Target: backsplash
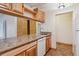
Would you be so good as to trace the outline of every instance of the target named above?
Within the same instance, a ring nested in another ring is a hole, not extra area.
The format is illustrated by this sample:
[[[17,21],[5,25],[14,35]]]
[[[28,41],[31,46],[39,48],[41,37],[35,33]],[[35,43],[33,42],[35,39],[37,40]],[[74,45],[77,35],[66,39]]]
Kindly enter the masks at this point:
[[[2,39],[6,37],[7,38],[14,37],[18,34],[16,34],[17,30],[17,18],[15,17],[3,14],[0,14],[0,39]]]

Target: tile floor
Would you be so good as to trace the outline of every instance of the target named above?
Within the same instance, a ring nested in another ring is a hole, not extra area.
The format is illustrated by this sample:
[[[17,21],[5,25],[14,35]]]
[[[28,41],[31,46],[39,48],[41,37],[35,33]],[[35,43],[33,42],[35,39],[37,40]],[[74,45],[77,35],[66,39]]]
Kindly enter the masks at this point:
[[[46,56],[73,56],[72,51],[72,45],[68,45],[60,43],[57,43],[57,49],[51,49],[47,52]]]

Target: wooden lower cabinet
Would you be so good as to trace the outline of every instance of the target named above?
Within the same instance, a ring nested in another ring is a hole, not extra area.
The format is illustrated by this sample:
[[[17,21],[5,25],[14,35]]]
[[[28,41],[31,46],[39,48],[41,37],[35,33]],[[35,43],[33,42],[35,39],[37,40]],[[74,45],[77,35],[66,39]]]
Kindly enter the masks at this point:
[[[25,56],[29,56],[29,55],[28,51],[25,51]]]
[[[15,56],[25,56],[25,52],[26,51],[22,52]]]
[[[37,49],[36,45],[32,47],[27,50],[16,55],[17,56],[36,56],[37,54]]]
[[[46,37],[46,53],[51,47],[51,36],[47,36],[49,37]]]
[[[26,54],[28,51],[28,56],[36,56],[37,54],[37,48],[38,47],[34,46],[28,50],[27,50]]]
[[[17,55],[18,56],[37,56],[37,45],[35,45],[31,47],[25,51]],[[46,37],[46,49],[45,54],[51,47],[51,36],[52,35]],[[42,46],[42,45],[41,44],[41,46]]]

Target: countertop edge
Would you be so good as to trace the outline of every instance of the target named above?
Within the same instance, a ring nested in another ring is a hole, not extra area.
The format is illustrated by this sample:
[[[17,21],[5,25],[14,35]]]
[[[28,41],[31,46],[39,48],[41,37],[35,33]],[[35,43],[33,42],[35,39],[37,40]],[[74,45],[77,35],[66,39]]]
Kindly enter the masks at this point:
[[[25,43],[21,45],[17,46],[7,50],[0,52],[0,56],[1,55],[7,52],[15,49],[23,46],[27,44],[29,44],[39,40],[42,38],[49,36],[51,35],[49,34],[47,34],[47,35],[36,39],[27,43]]]

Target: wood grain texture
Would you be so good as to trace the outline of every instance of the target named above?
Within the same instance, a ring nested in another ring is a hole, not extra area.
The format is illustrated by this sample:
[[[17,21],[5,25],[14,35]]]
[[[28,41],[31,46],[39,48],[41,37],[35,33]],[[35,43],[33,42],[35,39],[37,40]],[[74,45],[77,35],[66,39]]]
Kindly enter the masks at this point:
[[[72,45],[68,45],[60,43],[57,43],[57,49],[50,49],[46,55],[47,56],[73,56],[72,49]]]
[[[37,45],[34,46],[28,50],[28,52],[29,54],[27,55],[32,56],[36,56],[37,54]]]
[[[33,9],[29,7],[24,4],[24,11],[27,11],[33,14],[37,14],[36,13]]]
[[[0,7],[8,9],[11,9],[11,3],[0,3]]]
[[[45,12],[39,9],[37,11],[36,18],[34,19],[37,19],[41,21],[42,22],[46,21],[45,20]]]
[[[51,47],[51,36],[47,36],[46,39],[46,53]]]
[[[30,34],[35,34],[36,32],[36,21],[30,20]],[[35,18],[35,15],[33,15],[32,18]]]
[[[27,20],[23,18],[18,17],[17,20],[17,36],[20,36],[27,35]]]
[[[12,3],[12,10],[20,13],[23,13],[23,4],[21,3]]]
[[[15,56],[36,56],[37,54],[37,45],[35,45],[33,46],[27,50],[22,52]]]
[[[15,56],[25,56],[25,52],[22,52],[17,55]]]
[[[24,9],[23,5],[22,7],[21,8],[18,4],[14,3],[12,4],[11,2],[10,7],[11,5],[11,9],[9,9],[5,6],[10,6],[7,4],[8,5],[2,4],[0,4],[0,13],[1,13],[13,16],[20,17],[30,20],[34,20],[35,21],[43,23],[41,21],[34,18],[28,17],[23,15]],[[20,4],[22,5],[24,4]],[[14,8],[14,6],[15,6],[15,7]]]
[[[36,32],[36,22],[31,20],[30,23],[30,34],[35,34]]]

